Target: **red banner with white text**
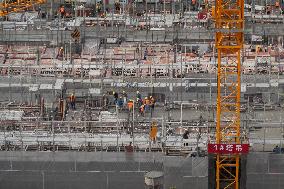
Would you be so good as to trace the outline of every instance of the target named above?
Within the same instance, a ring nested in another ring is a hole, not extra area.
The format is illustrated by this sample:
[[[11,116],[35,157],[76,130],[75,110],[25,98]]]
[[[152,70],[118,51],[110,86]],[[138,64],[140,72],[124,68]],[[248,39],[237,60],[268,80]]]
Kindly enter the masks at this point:
[[[245,154],[249,152],[249,144],[208,144],[208,153],[225,154]]]

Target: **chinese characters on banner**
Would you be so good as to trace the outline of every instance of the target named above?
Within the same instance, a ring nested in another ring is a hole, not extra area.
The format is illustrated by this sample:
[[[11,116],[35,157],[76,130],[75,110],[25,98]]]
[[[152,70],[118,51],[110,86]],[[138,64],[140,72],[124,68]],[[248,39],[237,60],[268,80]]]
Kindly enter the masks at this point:
[[[249,152],[249,144],[208,144],[208,153],[231,154],[236,154],[240,153],[244,154]]]

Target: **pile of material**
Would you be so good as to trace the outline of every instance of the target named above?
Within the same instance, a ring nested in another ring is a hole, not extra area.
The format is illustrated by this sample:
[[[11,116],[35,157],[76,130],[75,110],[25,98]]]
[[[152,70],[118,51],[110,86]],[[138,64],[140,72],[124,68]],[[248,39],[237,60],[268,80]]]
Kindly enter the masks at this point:
[[[35,19],[38,18],[38,12],[25,12],[24,14],[24,18],[27,22],[31,22]]]
[[[107,111],[102,111],[100,114],[99,120],[103,122],[117,122],[118,118],[116,113],[112,113]]]
[[[1,121],[8,120],[15,120],[19,121],[21,120],[24,113],[24,111],[15,111],[3,110],[1,111],[0,112],[0,119]]]
[[[23,21],[23,13],[10,13],[8,16],[8,20],[10,21],[14,21],[19,22]]]

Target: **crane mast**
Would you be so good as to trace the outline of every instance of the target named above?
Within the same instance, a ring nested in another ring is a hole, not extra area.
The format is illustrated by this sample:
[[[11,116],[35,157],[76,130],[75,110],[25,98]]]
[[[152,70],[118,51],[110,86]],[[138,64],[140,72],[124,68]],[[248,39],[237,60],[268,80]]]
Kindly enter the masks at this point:
[[[215,28],[216,32],[215,39],[215,46],[217,50],[218,57],[217,88],[217,102],[216,125],[216,144],[241,144],[240,127],[240,110],[241,88],[241,51],[243,47],[244,10],[244,0],[216,0],[213,15],[215,22]],[[216,189],[225,188],[239,189],[239,178],[240,158],[240,154],[224,154],[218,153],[216,159]]]

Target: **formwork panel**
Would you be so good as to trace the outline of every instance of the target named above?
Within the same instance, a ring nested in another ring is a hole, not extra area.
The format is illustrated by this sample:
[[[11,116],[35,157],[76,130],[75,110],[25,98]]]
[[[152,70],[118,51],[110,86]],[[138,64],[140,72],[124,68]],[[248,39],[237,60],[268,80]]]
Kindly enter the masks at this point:
[[[249,155],[248,158],[247,168],[247,172],[248,174],[251,173],[267,173],[268,171],[268,159],[262,156],[254,155]]]
[[[154,170],[161,171],[163,170],[163,163],[157,162],[156,163],[152,162],[140,162],[139,165],[139,170],[142,171],[150,171]]]
[[[203,189],[207,189],[208,185],[208,178],[206,177],[183,177],[183,184],[182,188],[186,188]]]
[[[10,170],[11,168],[11,163],[8,161],[0,161],[0,170]]]
[[[269,164],[269,173],[284,173],[284,159],[283,155],[273,155],[275,156],[271,156],[269,159],[268,166]]]
[[[33,189],[42,188],[43,182],[43,177],[41,173],[41,172],[36,171],[32,172],[33,171],[0,171],[0,188],[7,189],[20,189],[18,188]]]
[[[284,174],[250,174],[248,175],[247,184],[247,189],[253,189],[257,188],[258,189],[265,189],[269,188],[278,189],[282,189],[284,186]]]
[[[99,171],[103,170],[103,164],[100,162],[93,161],[91,162],[78,162],[76,163],[76,167],[77,171]]]
[[[105,174],[104,173],[84,172],[64,172],[60,173],[56,172],[49,172],[45,173],[45,189],[74,189],[82,188],[87,189],[92,189],[94,188],[99,189],[103,189],[107,188],[107,178]]]
[[[74,171],[74,163],[70,162],[62,162],[46,161],[42,162],[28,161],[14,161],[13,163],[12,161],[12,166],[13,170],[42,170],[57,171],[61,172],[64,171]]]
[[[107,173],[108,178],[109,182],[108,184],[108,188],[112,189],[131,188],[140,189],[144,189],[144,173],[142,172],[121,172],[117,173]]]

